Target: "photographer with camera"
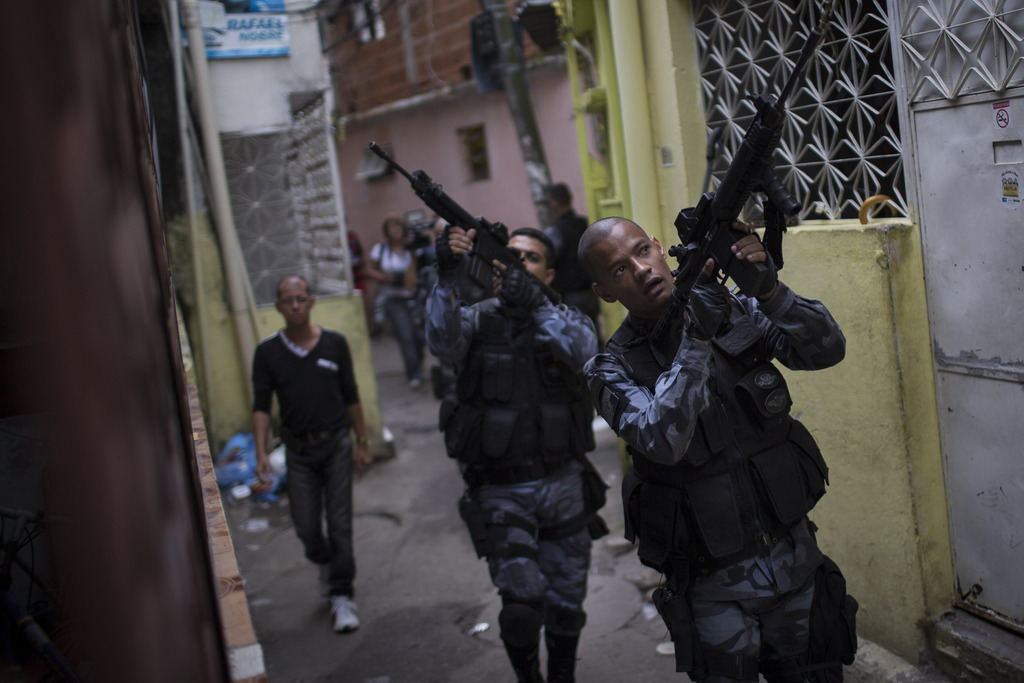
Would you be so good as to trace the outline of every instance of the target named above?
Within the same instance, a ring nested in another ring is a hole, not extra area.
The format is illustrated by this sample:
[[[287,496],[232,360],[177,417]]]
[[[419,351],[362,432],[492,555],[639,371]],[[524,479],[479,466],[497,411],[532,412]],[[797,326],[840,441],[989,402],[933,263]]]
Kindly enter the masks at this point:
[[[398,214],[388,214],[384,219],[382,226],[384,241],[374,245],[367,260],[366,277],[376,284],[375,305],[382,307],[385,319],[389,322],[391,329],[399,344],[405,368],[406,378],[411,388],[416,389],[422,386],[422,364],[424,353],[423,343],[414,323],[409,305],[417,278],[417,264],[413,252],[408,248],[407,239],[408,227],[405,220]]]

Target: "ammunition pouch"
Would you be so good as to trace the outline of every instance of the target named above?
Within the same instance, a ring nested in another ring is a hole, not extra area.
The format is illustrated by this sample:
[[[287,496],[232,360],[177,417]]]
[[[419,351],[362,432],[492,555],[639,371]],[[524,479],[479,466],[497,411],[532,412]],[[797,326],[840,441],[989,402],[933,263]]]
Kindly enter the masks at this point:
[[[777,525],[787,527],[797,522],[812,509],[825,492],[828,479],[828,468],[812,436],[801,423],[794,421],[787,441],[756,454],[750,460],[752,475]]]
[[[624,477],[622,488],[626,539],[632,542],[639,539],[638,556],[643,565],[664,572],[671,553],[682,554],[688,549],[689,538],[680,508],[683,493],[677,489],[643,481],[636,474],[630,473]]]

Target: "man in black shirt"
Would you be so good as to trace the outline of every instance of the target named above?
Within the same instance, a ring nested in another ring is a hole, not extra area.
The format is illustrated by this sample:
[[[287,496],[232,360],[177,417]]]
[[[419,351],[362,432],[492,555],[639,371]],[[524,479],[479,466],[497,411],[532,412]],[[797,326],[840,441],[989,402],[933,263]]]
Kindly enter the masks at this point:
[[[546,195],[553,213],[557,217],[555,225],[545,231],[555,245],[555,257],[553,265],[555,275],[550,286],[561,295],[564,304],[575,307],[589,317],[594,324],[596,330],[600,330],[598,316],[600,311],[598,298],[592,289],[593,281],[580,264],[576,253],[580,238],[588,226],[588,218],[576,214],[573,208],[571,191],[565,183],[556,183],[546,188]]]
[[[300,276],[287,276],[279,284],[275,307],[285,319],[286,327],[260,343],[254,354],[252,376],[254,391],[253,418],[258,477],[263,481],[269,480],[270,470],[267,448],[271,430],[271,395],[276,392],[280,408],[282,441],[286,444],[287,488],[291,517],[308,559],[319,565],[322,591],[329,596],[335,632],[349,632],[360,626],[352,596],[355,567],[352,539],[352,481],[353,465],[363,469],[373,463],[347,342],[341,334],[310,323],[310,313],[316,299],[309,293],[308,283]],[[354,429],[358,443],[353,455],[351,434]],[[321,529],[326,507],[327,539]]]

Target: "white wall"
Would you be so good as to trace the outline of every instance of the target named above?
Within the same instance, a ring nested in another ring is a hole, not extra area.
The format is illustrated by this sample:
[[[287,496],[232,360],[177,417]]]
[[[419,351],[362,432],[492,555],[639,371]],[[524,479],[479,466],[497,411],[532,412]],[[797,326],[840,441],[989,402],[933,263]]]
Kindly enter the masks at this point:
[[[314,12],[299,14],[292,11],[312,7],[313,3],[304,1],[300,3],[288,2],[291,55],[278,57],[209,59],[210,76],[219,130],[223,133],[252,132],[290,126],[291,112],[288,99],[291,93],[327,89],[329,85]]]

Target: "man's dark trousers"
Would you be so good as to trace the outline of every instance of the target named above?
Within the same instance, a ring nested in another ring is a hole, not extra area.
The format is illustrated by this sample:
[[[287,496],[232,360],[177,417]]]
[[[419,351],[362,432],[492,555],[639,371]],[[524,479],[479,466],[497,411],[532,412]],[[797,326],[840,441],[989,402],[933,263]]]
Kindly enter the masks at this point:
[[[305,556],[315,564],[329,564],[329,594],[353,597],[355,566],[352,538],[352,477],[354,468],[351,439],[347,429],[340,429],[332,435],[317,444],[303,443],[299,453],[288,447],[286,451],[287,487],[290,510],[295,530],[304,547]],[[327,537],[323,532],[322,517],[326,509]]]

